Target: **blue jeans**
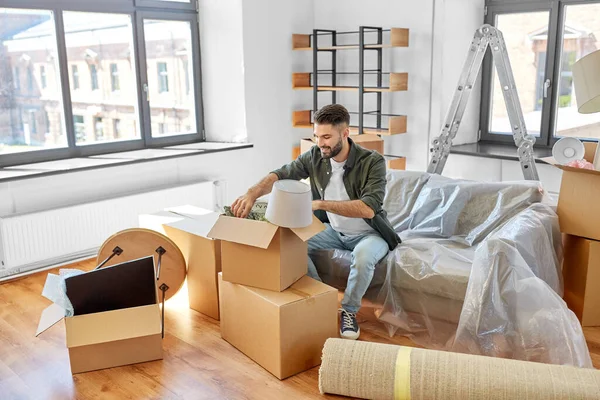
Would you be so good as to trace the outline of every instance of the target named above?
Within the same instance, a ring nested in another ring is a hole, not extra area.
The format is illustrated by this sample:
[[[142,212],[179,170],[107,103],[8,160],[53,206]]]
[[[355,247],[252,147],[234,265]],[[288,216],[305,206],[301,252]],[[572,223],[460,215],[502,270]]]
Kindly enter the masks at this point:
[[[311,258],[311,253],[316,250],[325,249],[339,249],[352,251],[351,265],[346,288],[342,302],[342,307],[347,311],[353,313],[357,313],[361,305],[361,301],[370,284],[373,277],[375,267],[380,260],[387,255],[389,249],[386,241],[376,232],[370,232],[362,235],[354,236],[346,236],[335,231],[327,222],[325,230],[309,239],[308,244],[308,275],[313,278],[321,281],[314,263]]]

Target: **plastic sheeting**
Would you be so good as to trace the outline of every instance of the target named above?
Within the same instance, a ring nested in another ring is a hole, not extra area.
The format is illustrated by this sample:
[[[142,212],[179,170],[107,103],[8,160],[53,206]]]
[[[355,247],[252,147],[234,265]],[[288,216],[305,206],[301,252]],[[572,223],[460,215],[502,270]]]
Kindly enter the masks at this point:
[[[372,282],[364,298],[361,314],[384,323],[390,335],[399,334],[407,336],[418,344],[429,348],[557,364],[592,367],[591,359],[580,324],[561,298],[562,292],[562,245],[557,216],[551,207],[541,203],[543,194],[537,182],[489,183],[458,180],[416,172],[390,171],[384,206],[394,227],[404,241],[376,266]],[[351,252],[343,250],[320,250],[311,254],[323,281],[342,290],[346,286],[351,262]]]

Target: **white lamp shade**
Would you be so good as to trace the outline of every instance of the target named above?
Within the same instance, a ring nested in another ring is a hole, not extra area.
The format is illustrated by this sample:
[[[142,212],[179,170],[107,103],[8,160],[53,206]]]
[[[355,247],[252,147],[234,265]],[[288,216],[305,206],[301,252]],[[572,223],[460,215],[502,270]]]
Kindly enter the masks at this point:
[[[576,96],[578,107],[578,111],[583,114],[594,113],[600,111],[600,51],[596,51],[581,58],[573,65],[572,70]]]
[[[309,226],[313,222],[312,201],[312,195],[310,187],[306,184],[295,180],[281,180],[275,182],[271,193],[269,199],[265,216],[270,223],[283,227],[290,228],[301,228]]]

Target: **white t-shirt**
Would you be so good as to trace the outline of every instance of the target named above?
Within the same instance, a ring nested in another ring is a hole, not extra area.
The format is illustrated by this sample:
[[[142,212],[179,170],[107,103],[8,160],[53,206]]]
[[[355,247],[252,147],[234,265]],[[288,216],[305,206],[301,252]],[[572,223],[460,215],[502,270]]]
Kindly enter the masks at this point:
[[[330,159],[332,170],[330,180],[324,191],[324,200],[337,201],[347,201],[351,200],[347,193],[343,180],[344,168],[345,162],[337,162],[332,158]],[[332,228],[338,232],[351,236],[354,235],[359,235],[374,229],[361,218],[351,218],[328,212],[327,215]]]

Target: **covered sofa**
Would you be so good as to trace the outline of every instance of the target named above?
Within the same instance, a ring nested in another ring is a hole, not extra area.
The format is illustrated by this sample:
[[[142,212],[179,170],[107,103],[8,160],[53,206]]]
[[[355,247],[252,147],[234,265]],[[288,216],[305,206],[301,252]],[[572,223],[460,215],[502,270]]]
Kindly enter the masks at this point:
[[[490,183],[459,180],[426,173],[402,171],[388,171],[384,206],[391,222],[403,241],[376,266],[373,280],[364,298],[359,317],[376,319],[384,324],[390,335],[405,335],[424,347],[499,357],[584,367],[593,367],[580,323],[562,299],[562,245],[557,216],[553,208],[544,202],[544,193],[538,182],[529,181]],[[343,290],[349,273],[351,252],[343,250],[319,250],[311,254],[323,282]]]

